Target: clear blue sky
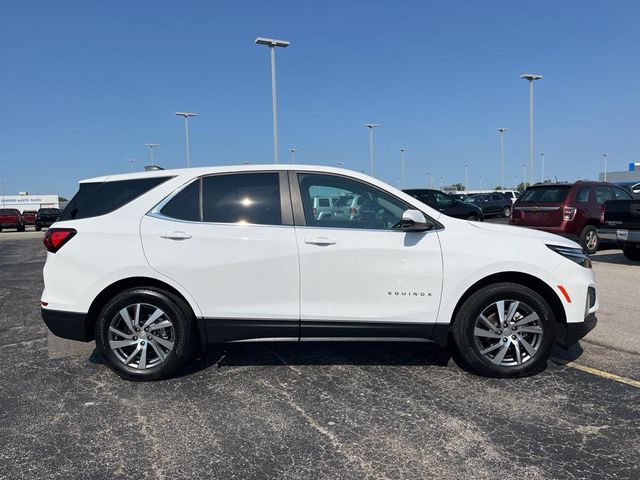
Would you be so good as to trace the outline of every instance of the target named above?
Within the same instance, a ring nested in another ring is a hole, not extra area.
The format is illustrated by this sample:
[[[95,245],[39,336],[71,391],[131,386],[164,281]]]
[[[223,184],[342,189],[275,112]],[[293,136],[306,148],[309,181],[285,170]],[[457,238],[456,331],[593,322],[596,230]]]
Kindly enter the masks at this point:
[[[625,170],[629,161],[640,161],[640,1],[327,1],[317,2],[271,1],[12,1],[0,1],[0,180],[5,180],[7,194],[19,191],[73,195],[79,179],[128,170],[127,159],[139,159],[138,168],[149,160],[144,143],[159,143],[156,160],[165,167],[184,166],[183,124],[174,111],[195,111],[200,115],[190,123],[193,165],[272,162],[272,132],[269,58],[267,48],[253,45],[257,35],[291,40],[290,48],[277,50],[281,159],[289,159],[288,147],[299,147],[298,162],[336,165],[339,161],[356,170],[368,169],[368,135],[363,122],[381,123],[376,133],[378,176],[394,185],[399,174],[399,147],[406,146],[408,185],[425,185],[427,170],[449,183],[464,180],[464,162],[469,162],[470,187],[477,187],[479,174],[493,187],[499,180],[499,143],[496,127],[506,127],[505,148],[507,180],[522,176],[522,163],[528,161],[528,85],[519,75],[528,71],[545,75],[536,85],[536,153],[545,152],[546,172],[561,179],[594,178],[602,168],[602,153],[609,153],[609,170]]]

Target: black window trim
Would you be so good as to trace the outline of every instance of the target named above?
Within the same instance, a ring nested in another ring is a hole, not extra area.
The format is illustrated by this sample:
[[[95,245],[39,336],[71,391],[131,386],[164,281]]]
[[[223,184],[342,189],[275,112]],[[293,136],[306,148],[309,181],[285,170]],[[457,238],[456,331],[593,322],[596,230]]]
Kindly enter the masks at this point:
[[[294,225],[300,227],[326,229],[334,229],[354,231],[416,233],[414,232],[407,232],[401,229],[395,230],[386,230],[359,228],[351,228],[307,225],[305,217],[298,177],[299,174],[306,174],[323,175],[337,177],[361,183],[395,199],[404,205],[409,209],[421,211],[427,220],[434,224],[434,228],[424,232],[417,232],[422,233],[444,230],[444,226],[423,210],[406,202],[395,195],[368,182],[349,176],[330,172],[306,170],[297,170],[288,172],[292,204]]]
[[[171,193],[149,211],[146,215],[159,219],[189,224],[221,225],[263,227],[293,227],[293,217],[291,197],[286,172],[278,170],[257,170],[253,171],[232,172],[232,171],[215,173],[202,175],[191,179]],[[236,222],[207,222],[203,221],[203,182],[205,177],[228,175],[262,174],[261,173],[278,173],[281,210],[282,221],[280,225],[266,224],[244,223],[240,224]],[[199,182],[199,221],[178,219],[161,213],[161,211],[177,194],[195,182]]]

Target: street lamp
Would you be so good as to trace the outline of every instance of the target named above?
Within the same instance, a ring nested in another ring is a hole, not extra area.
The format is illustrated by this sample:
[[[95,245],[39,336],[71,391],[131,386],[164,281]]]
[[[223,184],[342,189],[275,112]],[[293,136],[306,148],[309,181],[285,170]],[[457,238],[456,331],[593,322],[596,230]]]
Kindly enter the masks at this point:
[[[276,47],[280,47],[285,48],[289,46],[290,42],[286,41],[260,37],[255,40],[256,44],[268,46],[270,48],[271,66],[272,94],[273,129],[274,141],[274,160],[277,165],[279,162],[278,134],[277,117],[276,81],[275,50]]]
[[[604,182],[607,182],[607,153],[603,154],[604,164]]]
[[[292,158],[292,163],[295,164],[296,162],[296,152],[300,149],[293,147],[288,150],[291,152]]]
[[[443,191],[444,191],[444,178],[442,175],[440,178],[440,190]]]
[[[545,171],[544,173],[545,168],[544,159],[544,153],[542,153],[540,154],[541,158],[541,174],[542,178],[541,179],[544,184],[545,181]]]
[[[468,164],[465,163],[464,168],[465,166],[465,185],[464,183],[465,190],[468,190]]]
[[[501,188],[504,189],[504,145],[503,141],[504,133],[509,129],[503,128],[498,128],[497,131],[499,132],[500,136],[500,150],[501,158],[500,162],[501,176]]]
[[[369,128],[370,138],[370,175],[374,177],[374,150],[373,133],[374,129],[380,126],[379,124],[369,123],[363,125],[363,127]]]
[[[2,197],[2,205],[4,208],[5,204],[5,192],[4,190],[5,182],[4,180],[0,180],[0,186],[2,187],[1,191]]]
[[[523,188],[526,188],[527,183],[526,180],[526,164],[524,163],[522,164],[523,170]]]
[[[160,145],[158,144],[143,144],[148,147],[149,147],[150,151],[150,153],[151,165],[155,165],[154,158],[154,148]]]
[[[433,188],[433,177],[430,172],[426,172],[427,179],[428,179],[427,183],[429,186],[429,188]]]
[[[133,164],[138,161],[134,159],[128,159],[127,162],[128,162],[130,166],[130,170],[132,173],[133,169]]]
[[[404,189],[405,185],[405,153],[408,149],[404,147],[402,147],[399,149],[401,153],[401,185]]]
[[[529,157],[530,165],[530,182],[533,183],[534,181],[534,112],[533,102],[534,94],[534,89],[533,85],[535,81],[543,78],[542,75],[530,74],[524,74],[519,77],[529,81],[530,89],[530,119],[529,117],[530,125],[530,159]]]
[[[479,176],[479,180],[480,190],[484,189],[483,188],[482,183],[482,176]]]
[[[184,117],[185,121],[185,141],[186,155],[187,167],[191,167],[190,154],[190,142],[189,135],[188,118],[197,116],[197,113],[187,112],[176,112],[175,115]]]

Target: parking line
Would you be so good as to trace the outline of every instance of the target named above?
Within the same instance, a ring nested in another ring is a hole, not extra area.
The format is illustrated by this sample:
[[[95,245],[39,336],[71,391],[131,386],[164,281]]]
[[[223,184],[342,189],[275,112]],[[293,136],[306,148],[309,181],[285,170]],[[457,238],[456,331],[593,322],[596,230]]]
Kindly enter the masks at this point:
[[[601,370],[576,363],[572,362],[568,362],[559,358],[553,357],[552,359],[555,363],[589,373],[593,375],[597,376],[629,385],[640,389],[640,381],[635,380],[624,377],[608,372]]]

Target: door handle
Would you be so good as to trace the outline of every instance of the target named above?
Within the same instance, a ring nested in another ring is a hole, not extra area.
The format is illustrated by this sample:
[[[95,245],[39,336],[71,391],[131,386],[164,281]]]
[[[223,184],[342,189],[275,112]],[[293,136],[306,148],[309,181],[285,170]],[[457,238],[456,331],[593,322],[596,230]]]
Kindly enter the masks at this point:
[[[164,239],[180,240],[184,240],[189,239],[193,236],[189,233],[188,233],[181,231],[174,231],[170,232],[162,232],[160,233],[160,237]]]
[[[332,239],[325,237],[315,237],[317,238],[307,239],[304,240],[306,244],[309,244],[322,246],[335,245],[336,241]]]

